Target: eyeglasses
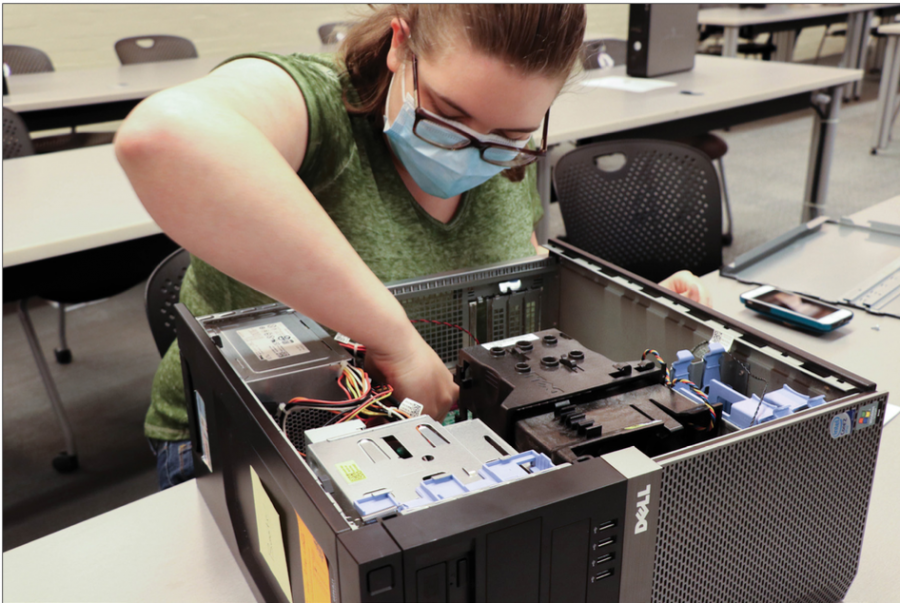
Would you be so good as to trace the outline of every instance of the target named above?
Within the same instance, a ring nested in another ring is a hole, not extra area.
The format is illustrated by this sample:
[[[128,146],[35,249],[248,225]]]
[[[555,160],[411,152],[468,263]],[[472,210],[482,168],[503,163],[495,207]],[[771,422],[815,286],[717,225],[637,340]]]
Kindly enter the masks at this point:
[[[449,150],[459,150],[470,147],[479,149],[481,158],[488,163],[499,166],[512,168],[529,165],[546,154],[549,113],[549,108],[544,119],[541,150],[521,149],[515,146],[484,142],[431,114],[422,109],[418,84],[417,57],[413,54],[413,82],[416,100],[415,116],[413,131],[417,137],[437,147]]]

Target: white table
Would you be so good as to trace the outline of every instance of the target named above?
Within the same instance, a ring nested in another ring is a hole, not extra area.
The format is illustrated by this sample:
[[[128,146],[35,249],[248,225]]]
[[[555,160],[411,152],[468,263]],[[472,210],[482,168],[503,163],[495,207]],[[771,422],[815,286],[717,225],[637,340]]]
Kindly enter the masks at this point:
[[[143,207],[115,156],[113,145],[103,145],[88,148],[3,160],[3,268],[160,233],[160,229]]]
[[[193,480],[3,553],[3,600],[20,603],[45,602],[100,603],[144,602],[151,603],[256,603],[254,596],[196,486]]]
[[[588,86],[583,82],[609,76],[625,76],[626,66],[584,72],[582,83],[574,83],[555,101],[551,109],[548,136],[548,145],[601,136],[612,138],[651,137],[683,137],[809,107],[812,91],[825,91],[815,98],[819,108],[814,120],[802,221],[810,220],[824,204],[827,196],[827,183],[840,107],[840,86],[862,79],[863,71],[836,68],[697,55],[694,70],[662,76],[656,79],[673,82],[675,86],[644,93],[637,93]],[[549,161],[543,159],[539,165],[539,188],[546,215],[548,215],[551,177]],[[543,220],[538,226],[538,240],[547,241],[547,221]]]
[[[777,61],[788,61],[792,60],[797,29],[846,21],[847,25],[846,43],[841,66],[857,69],[863,68],[870,35],[871,20],[876,12],[891,12],[899,5],[891,4],[851,4],[828,5],[780,4],[769,5],[764,8],[714,8],[699,10],[698,24],[724,27],[724,34],[722,56],[733,57],[737,55],[739,30],[745,27],[750,28],[750,35],[754,37],[761,33],[771,32],[777,49],[773,58]],[[856,82],[845,89],[845,101],[851,97],[859,98],[861,82]]]
[[[852,322],[834,332],[819,336],[805,333],[769,320],[744,307],[738,296],[754,287],[722,276],[715,272],[701,278],[711,292],[715,309],[737,320],[811,353],[876,383],[879,391],[893,392],[893,404],[900,402],[900,375],[895,362],[896,353],[900,350],[900,318],[874,316],[856,309]],[[896,576],[896,555],[900,539],[900,522],[897,518],[897,502],[900,498],[900,419],[896,419],[884,429],[878,458],[858,573],[845,598],[848,603],[897,601]],[[853,220],[862,222],[873,220],[900,225],[900,196],[853,215]]]
[[[158,91],[205,76],[232,55],[214,56],[90,69],[14,75],[8,76],[9,94],[3,97],[3,106],[20,113],[31,131],[123,119],[138,102]],[[278,49],[272,51],[281,54],[296,52],[326,52],[334,50],[334,45],[303,49]]]
[[[878,150],[885,150],[888,146],[895,113],[897,106],[897,91],[900,84],[900,23],[879,26],[878,32],[887,38],[880,82],[875,131],[873,139],[872,154],[876,154]]]

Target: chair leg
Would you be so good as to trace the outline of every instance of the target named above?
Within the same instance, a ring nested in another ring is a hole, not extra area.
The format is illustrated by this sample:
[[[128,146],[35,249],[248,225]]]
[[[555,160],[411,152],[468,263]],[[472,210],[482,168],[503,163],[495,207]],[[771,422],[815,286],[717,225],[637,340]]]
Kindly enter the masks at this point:
[[[729,198],[728,195],[722,158],[720,157],[716,162],[722,187],[723,200],[727,222],[727,228],[726,228],[722,238],[724,246],[730,246],[733,241],[733,235],[732,231],[733,227],[733,221]]]
[[[66,309],[65,304],[61,303],[59,305],[59,326],[60,348],[55,348],[54,352],[56,360],[59,364],[69,364],[72,360],[72,355],[66,340],[66,327],[65,323],[66,317]]]
[[[47,363],[44,357],[29,314],[27,304],[30,299],[26,298],[19,301],[19,316],[43,383],[51,403],[54,412],[59,422],[65,440],[66,450],[53,459],[53,466],[58,472],[67,473],[76,470],[78,466],[78,460],[74,437],[72,429]]]

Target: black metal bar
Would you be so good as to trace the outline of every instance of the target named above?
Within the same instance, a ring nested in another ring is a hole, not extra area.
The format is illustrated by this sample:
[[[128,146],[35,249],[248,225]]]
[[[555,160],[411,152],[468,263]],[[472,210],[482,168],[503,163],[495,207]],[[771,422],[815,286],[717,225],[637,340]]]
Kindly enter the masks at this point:
[[[142,99],[129,100],[104,103],[19,112],[31,132],[113,121],[124,119],[128,114]]]
[[[810,108],[810,92],[804,92],[799,94],[705,114],[613,133],[581,140],[579,144],[627,138],[644,138],[677,139],[706,133],[712,130],[720,129]]]
[[[849,16],[846,12],[842,14],[823,16],[813,18],[803,17],[779,22],[765,23],[742,26],[740,29],[740,37],[751,39],[761,34],[795,30],[799,30],[804,28],[839,23],[847,23]]]

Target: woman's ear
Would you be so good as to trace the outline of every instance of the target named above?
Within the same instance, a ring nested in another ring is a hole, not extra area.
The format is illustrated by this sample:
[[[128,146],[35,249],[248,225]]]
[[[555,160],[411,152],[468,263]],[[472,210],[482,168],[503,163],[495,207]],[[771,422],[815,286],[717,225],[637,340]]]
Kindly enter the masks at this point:
[[[395,18],[391,20],[392,35],[391,46],[387,58],[387,65],[391,72],[396,72],[400,67],[406,58],[407,49],[406,45],[410,36],[410,30],[408,25],[405,20],[399,18]]]

